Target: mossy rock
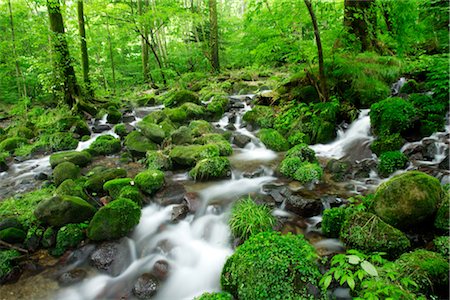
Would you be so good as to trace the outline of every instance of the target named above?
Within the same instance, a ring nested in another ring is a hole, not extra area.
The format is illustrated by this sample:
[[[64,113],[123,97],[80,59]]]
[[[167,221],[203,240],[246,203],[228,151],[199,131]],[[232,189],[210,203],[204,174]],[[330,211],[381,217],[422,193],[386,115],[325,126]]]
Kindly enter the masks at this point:
[[[210,117],[214,120],[216,120],[220,118],[225,112],[229,104],[229,100],[228,97],[222,95],[218,95],[213,97],[212,101],[207,105],[206,110],[206,111]]]
[[[144,200],[144,196],[143,195],[140,191],[138,187],[129,185],[130,186],[124,186],[120,191],[118,198],[124,198],[132,200],[134,202],[140,206],[141,206]]]
[[[150,150],[157,150],[158,146],[152,141],[146,137],[141,133],[137,131],[134,131],[127,135],[125,139],[125,145],[130,152],[134,156],[140,157],[144,157],[146,152]]]
[[[0,152],[9,152],[11,153],[16,149],[24,145],[28,144],[28,140],[24,138],[18,137],[10,137],[12,138],[7,138],[1,142],[0,143]]]
[[[59,119],[56,124],[58,131],[63,132],[69,132],[78,134],[80,136],[90,135],[91,133],[90,129],[85,120],[77,116],[73,116],[75,117],[68,117]]]
[[[398,175],[383,183],[376,190],[374,201],[374,210],[379,217],[392,226],[403,229],[413,228],[423,223],[431,218],[436,212],[438,207],[445,195],[441,186],[439,180],[424,173],[416,171],[410,171],[405,173]]]
[[[194,93],[190,91],[186,90],[182,90],[176,92],[165,100],[164,103],[166,107],[172,107],[179,106],[185,103],[189,102],[197,104],[201,104],[198,96]]]
[[[61,163],[56,166],[53,172],[53,181],[55,182],[56,186],[58,186],[64,181],[67,179],[76,179],[80,177],[80,168],[76,165],[71,162],[67,161]]]
[[[151,123],[140,121],[137,125],[138,129],[140,129],[141,133],[146,137],[152,141],[158,144],[159,144],[163,141],[165,137],[165,133],[164,131],[159,125]]]
[[[104,183],[103,188],[103,190],[108,192],[111,197],[116,198],[119,196],[121,191],[123,187],[127,186],[131,186],[132,179],[128,178],[116,178],[118,179],[113,179],[108,181]]]
[[[14,136],[23,138],[29,140],[27,139],[31,139],[35,137],[33,130],[30,129],[25,126],[20,126],[16,128],[15,127],[12,131],[12,132]]]
[[[381,135],[374,140],[370,146],[372,152],[379,156],[384,152],[400,150],[403,145],[404,145],[405,141],[398,132],[393,134],[391,134]]]
[[[130,132],[127,128],[127,125],[126,125],[122,123],[114,126],[114,133],[115,133],[120,137],[122,138],[128,135],[131,131],[130,129]]]
[[[399,151],[388,151],[380,155],[380,157],[378,167],[378,171],[380,176],[385,178],[392,174],[393,173],[398,170],[404,169],[409,161],[406,155]]]
[[[146,155],[146,164],[148,169],[152,169],[161,170],[166,171],[164,170],[169,170],[172,168],[172,164],[168,156],[167,156],[161,151],[151,150],[153,151],[148,151]]]
[[[171,138],[172,144],[177,145],[192,144],[193,142],[193,138],[191,130],[187,127],[185,126],[181,126],[171,134]]]
[[[327,121],[324,121],[320,122],[316,129],[315,133],[315,137],[313,139],[315,143],[320,144],[325,144],[333,140],[336,136],[336,128],[335,124]]]
[[[88,165],[92,160],[92,158],[90,154],[86,151],[80,151],[82,152],[74,151],[66,151],[68,152],[64,152],[53,154],[51,155],[49,159],[50,161],[51,167],[54,168],[59,164],[63,162],[71,162],[76,165],[82,167],[84,167]]]
[[[158,111],[153,111],[144,117],[142,121],[146,123],[151,123],[158,124],[167,119],[166,110],[156,110]]]
[[[448,236],[439,236],[441,237],[436,237],[433,241],[434,248],[435,252],[436,252],[442,255],[446,258],[450,260],[450,237]]]
[[[402,254],[395,262],[401,277],[412,279],[417,285],[417,288],[411,287],[412,290],[417,293],[422,293],[426,295],[432,295],[439,290],[448,292],[449,278],[449,265],[448,260],[441,255],[440,254],[422,249],[419,249],[412,252]]]
[[[66,195],[73,196],[81,198],[85,200],[89,200],[89,198],[85,192],[84,191],[83,184],[75,182],[74,180],[70,179],[66,179],[59,185],[55,192],[55,194],[61,196]]]
[[[372,213],[364,212],[356,212],[347,215],[342,227],[340,234],[340,238],[345,242],[348,247],[358,249],[366,253],[381,252],[386,252],[389,257],[396,257],[407,250],[410,246],[410,242],[404,233],[388,224]]]
[[[197,145],[181,146],[177,146],[172,149],[169,154],[171,161],[179,166],[184,167],[192,167],[199,161],[206,158],[210,158],[219,156],[220,152],[218,146],[214,144],[208,144],[206,145]]]
[[[108,155],[112,154],[117,153],[121,150],[121,144],[120,139],[118,139],[111,135],[102,135],[98,137],[97,137],[95,141],[91,144],[88,150],[91,154],[95,156],[102,155]]]
[[[309,293],[308,286],[317,286],[321,275],[316,262],[317,256],[313,247],[306,241],[302,235],[282,235],[278,232],[263,232],[252,236],[236,249],[235,253],[229,257],[224,266],[221,277],[221,285],[223,290],[230,293],[237,299],[309,299],[315,297]]]
[[[63,151],[76,149],[78,145],[78,141],[74,138],[72,133],[68,132],[59,132],[52,134],[49,138],[49,143],[52,150],[53,151]]]
[[[171,119],[167,119],[158,124],[164,132],[166,137],[169,137],[176,129],[176,125],[169,120]]]
[[[156,101],[154,95],[150,94],[148,95],[143,95],[140,97],[134,100],[134,101],[138,106],[139,107],[146,107],[155,105]]]
[[[449,232],[450,230],[450,196],[448,191],[447,194],[443,197],[442,201],[439,206],[434,223],[434,225],[437,229],[442,231],[445,232]]]
[[[17,228],[12,227],[1,230],[0,231],[0,240],[1,240],[5,242],[13,244],[17,243],[21,243],[25,240],[26,236],[26,232],[18,228]]]
[[[196,165],[188,174],[196,181],[205,181],[213,179],[217,179],[230,178],[231,176],[231,165],[227,157],[215,157],[209,158],[198,161]]]
[[[199,119],[203,118],[205,114],[205,108],[202,106],[198,105],[194,103],[186,102],[188,103],[184,103],[180,108],[184,110],[186,113],[186,117],[188,120]]]
[[[50,248],[54,246],[56,242],[56,237],[57,231],[52,227],[47,227],[44,232],[41,241],[41,246],[44,248]]]
[[[270,149],[278,152],[283,151],[287,151],[289,148],[289,144],[285,138],[277,131],[273,129],[261,129],[258,134],[258,136],[263,144],[268,148]]]
[[[89,177],[83,186],[89,191],[99,193],[103,191],[103,186],[107,181],[119,178],[124,178],[127,176],[127,172],[123,169],[119,168],[113,168],[109,169],[99,169],[94,171]]]
[[[323,170],[319,164],[317,163],[302,162],[302,163],[298,165],[298,169],[295,172],[291,177],[296,180],[302,183],[304,183],[319,182],[321,179],[323,175]]]
[[[352,164],[348,161],[344,161],[333,159],[332,159],[327,162],[326,169],[331,175],[331,179],[337,182],[341,182],[345,181],[350,178],[351,174],[352,176],[351,170]]]
[[[57,233],[56,238],[56,244],[55,249],[51,250],[51,254],[55,256],[59,256],[63,254],[68,249],[77,247],[84,239],[86,235],[85,234],[85,229],[88,225],[81,223],[83,224],[68,224],[60,228]]]
[[[232,155],[233,151],[233,149],[230,143],[226,140],[224,136],[220,134],[210,133],[212,134],[206,134],[200,137],[195,140],[195,144],[203,144],[201,145],[212,144],[217,145],[219,149],[219,154],[222,156],[228,156]]]
[[[286,152],[286,157],[295,157],[299,158],[302,162],[315,162],[317,161],[315,153],[308,145],[304,143],[301,143],[297,145],[288,150],[287,154]]]
[[[402,94],[409,94],[416,93],[420,91],[420,86],[417,82],[417,81],[413,79],[410,79],[401,87],[400,92]]]
[[[272,108],[268,106],[265,106],[255,105],[252,109],[244,114],[243,119],[245,121],[253,126],[255,126],[261,128],[272,128],[274,124],[275,116],[275,114]]]
[[[79,223],[90,219],[95,214],[96,210],[95,208],[84,200],[78,197],[63,195],[65,196],[56,196],[46,200],[44,200],[39,203],[34,211],[34,215],[43,223],[59,227],[71,223]]]
[[[154,194],[157,191],[164,185],[164,173],[158,170],[148,170],[140,173],[135,176],[134,180],[135,184],[144,192],[150,195]]]
[[[139,222],[141,214],[141,211],[139,206],[131,200],[124,198],[120,198],[109,203],[103,207],[96,213],[91,221],[87,230],[87,234],[88,238],[94,241],[111,240],[120,238],[128,234]]]
[[[371,126],[375,134],[382,134],[386,135],[396,133],[401,133],[412,127],[413,124],[416,119],[417,111],[411,103],[401,98],[393,97],[395,98],[388,98],[372,105],[370,109],[370,116]]]
[[[193,120],[189,125],[189,129],[190,129],[192,134],[194,137],[198,137],[208,133],[211,133],[213,130],[213,128],[211,124],[206,121],[202,120]]]
[[[112,124],[116,124],[120,122],[122,118],[122,114],[117,108],[113,107],[109,107],[107,115],[107,122]]]

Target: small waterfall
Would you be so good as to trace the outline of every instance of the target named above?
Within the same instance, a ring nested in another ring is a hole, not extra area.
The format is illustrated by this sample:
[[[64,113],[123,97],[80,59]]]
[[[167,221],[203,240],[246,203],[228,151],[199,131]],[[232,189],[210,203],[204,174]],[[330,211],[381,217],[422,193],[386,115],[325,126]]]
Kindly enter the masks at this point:
[[[406,78],[405,77],[401,77],[397,82],[392,85],[391,90],[391,95],[394,96],[398,95],[401,89],[406,82]]]

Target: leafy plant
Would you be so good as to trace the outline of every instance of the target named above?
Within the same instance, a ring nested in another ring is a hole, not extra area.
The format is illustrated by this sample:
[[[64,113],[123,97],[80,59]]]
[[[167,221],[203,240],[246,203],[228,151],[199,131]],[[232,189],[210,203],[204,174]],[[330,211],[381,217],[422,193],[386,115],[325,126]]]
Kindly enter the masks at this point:
[[[378,168],[379,174],[384,177],[387,177],[394,172],[400,169],[404,168],[408,161],[408,158],[402,152],[398,151],[389,151],[382,154],[381,154],[379,163]]]
[[[372,105],[369,113],[372,127],[376,134],[386,134],[401,133],[412,126],[417,114],[417,111],[411,103],[401,98],[395,97],[393,98],[388,98]]]

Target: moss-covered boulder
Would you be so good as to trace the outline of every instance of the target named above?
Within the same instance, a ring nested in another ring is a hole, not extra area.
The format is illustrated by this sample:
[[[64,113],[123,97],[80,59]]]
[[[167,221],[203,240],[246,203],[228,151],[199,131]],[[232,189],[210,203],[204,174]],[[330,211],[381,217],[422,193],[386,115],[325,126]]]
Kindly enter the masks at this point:
[[[9,131],[10,136],[12,133],[14,136],[19,137],[26,139],[31,139],[36,136],[35,135],[32,129],[29,128],[25,126],[19,126]]]
[[[116,153],[120,151],[121,149],[121,144],[120,139],[113,137],[115,136],[109,135],[102,135],[98,137],[97,137],[95,141],[91,144],[88,150],[91,154],[96,156],[101,155],[108,155]]]
[[[75,181],[71,179],[67,179],[61,183],[55,191],[55,194],[61,196],[66,195],[73,196],[81,198],[85,200],[89,200],[89,198],[85,192],[84,191],[83,183],[80,183]]]
[[[25,240],[26,236],[26,232],[21,229],[12,227],[11,227],[1,230],[0,231],[0,240],[1,240],[5,242],[13,244],[16,243],[21,243]]]
[[[220,118],[224,113],[226,111],[229,104],[229,100],[227,96],[223,95],[215,95],[214,97],[213,95],[211,102],[207,104],[206,111],[212,120],[216,120]]]
[[[190,91],[186,90],[181,90],[176,92],[165,100],[164,103],[166,107],[172,107],[179,106],[185,103],[189,102],[197,104],[201,104],[198,96],[194,93]]]
[[[375,134],[386,134],[401,133],[410,128],[416,119],[417,111],[411,103],[401,98],[394,97],[392,98],[388,98],[372,105],[369,113],[371,122],[371,126]]]
[[[215,157],[209,158],[198,161],[196,165],[189,173],[192,178],[197,181],[204,181],[214,179],[218,179],[227,178],[231,177],[231,165],[227,157]]]
[[[230,293],[237,299],[304,299],[315,298],[310,293],[308,287],[317,285],[321,275],[316,262],[317,256],[313,247],[306,241],[302,235],[282,235],[277,232],[262,232],[251,237],[236,249],[235,253],[228,259],[222,271],[221,280],[222,289]]]
[[[422,249],[419,249],[412,252],[403,254],[394,262],[396,264],[401,277],[410,278],[417,284],[417,287],[411,287],[415,293],[422,293],[426,295],[431,295],[436,294],[437,291],[448,291],[449,279],[449,265],[448,260],[441,255],[440,254]]]
[[[24,145],[28,144],[28,140],[24,138],[18,137],[10,137],[12,138],[7,138],[1,142],[0,143],[0,152],[12,152],[16,149],[23,145]]]
[[[52,134],[49,138],[49,144],[52,151],[63,151],[76,149],[78,145],[78,141],[74,138],[72,133],[68,132],[59,132]]]
[[[34,211],[36,218],[45,224],[59,227],[71,223],[79,223],[90,219],[96,212],[95,208],[84,200],[78,197],[63,195],[65,196],[55,196],[49,199],[40,202]]]
[[[159,125],[152,123],[140,121],[137,125],[143,135],[155,143],[159,144],[163,141],[165,137],[165,133],[164,131]]]
[[[203,106],[198,105],[194,103],[186,102],[188,103],[184,103],[180,108],[184,110],[186,113],[186,117],[188,120],[199,119],[203,118],[205,114],[205,110]]]
[[[424,173],[416,171],[410,171],[394,177],[388,181],[381,184],[376,191],[374,201],[374,210],[379,217],[387,223],[395,227],[403,229],[412,228],[430,219],[436,212],[444,196],[444,192],[440,184],[439,180]]]
[[[328,237],[334,238],[338,238],[343,224],[346,216],[346,212],[344,207],[336,207],[332,208],[323,210],[321,228],[323,234]]]
[[[198,161],[206,158],[210,158],[219,156],[220,152],[218,146],[213,144],[206,145],[200,145],[178,146],[175,147],[170,151],[169,156],[173,163],[181,167],[193,167]]]
[[[404,145],[405,141],[398,132],[393,134],[383,134],[377,137],[377,139],[373,141],[370,147],[373,153],[374,153],[379,156],[383,153],[389,151],[395,151],[400,150],[403,145]]]
[[[258,132],[258,136],[263,144],[268,148],[275,151],[287,151],[289,148],[289,144],[287,140],[277,131],[273,129],[262,129]]]
[[[134,186],[128,185],[130,186],[124,186],[120,191],[118,198],[124,198],[132,200],[134,202],[140,206],[141,206],[144,200],[144,196],[143,195],[140,191],[138,187],[134,185]]]
[[[148,194],[153,194],[161,188],[164,184],[164,173],[158,170],[148,170],[140,173],[135,176],[134,180],[135,184],[144,192]]]
[[[121,191],[123,187],[127,186],[131,186],[132,179],[128,178],[116,178],[118,179],[113,179],[106,182],[103,186],[103,190],[107,191],[111,197],[116,198],[119,196]]]
[[[150,150],[157,150],[158,146],[152,141],[146,137],[140,132],[136,131],[134,131],[127,135],[125,139],[125,144],[127,148],[132,154],[133,155],[139,157],[144,157],[146,152]]]
[[[262,128],[272,128],[274,124],[275,116],[275,114],[272,108],[268,106],[264,106],[256,105],[249,111],[244,114],[243,119],[245,121],[253,126],[259,127]]]
[[[142,121],[147,123],[151,123],[158,124],[167,119],[166,110],[156,110],[158,111],[153,111],[144,117]]]
[[[194,137],[198,137],[208,133],[211,133],[213,130],[213,128],[211,124],[206,121],[202,120],[193,120],[189,125],[189,129],[190,129],[192,134]]]
[[[115,107],[112,106],[108,108],[107,117],[107,122],[112,124],[116,124],[120,122],[122,118],[122,113]]]
[[[94,216],[91,221],[87,230],[87,235],[89,239],[96,241],[117,239],[126,235],[139,223],[141,212],[140,207],[131,200],[124,198],[120,198],[109,203],[100,209]]]
[[[393,173],[398,170],[404,169],[408,163],[408,159],[406,155],[399,151],[388,151],[380,155],[380,157],[378,167],[378,171],[380,176],[383,177],[387,177]]]
[[[291,158],[295,157],[299,158],[302,162],[315,162],[317,161],[314,150],[311,149],[308,145],[304,143],[301,143],[297,145],[288,150],[285,157],[287,157]]]
[[[57,233],[56,238],[56,242],[55,249],[51,250],[51,254],[55,256],[59,256],[63,254],[68,249],[77,247],[84,239],[86,235],[85,233],[85,229],[88,225],[81,223],[83,224],[68,224],[60,228]]]
[[[196,139],[195,140],[195,144],[200,144],[204,145],[209,144],[213,144],[218,146],[220,155],[223,156],[228,156],[232,154],[233,153],[233,149],[229,141],[227,141],[223,135],[215,133],[209,133],[211,134],[206,134]]]
[[[435,227],[443,232],[449,232],[450,230],[450,195],[448,191],[446,195],[447,196],[444,196],[442,201],[439,206],[434,223]]]
[[[92,158],[90,154],[86,151],[80,151],[82,152],[74,151],[68,151],[66,152],[56,153],[51,155],[49,159],[50,161],[51,167],[54,168],[59,164],[63,162],[71,162],[76,165],[82,167],[84,167],[89,164],[92,160]]]
[[[449,260],[450,260],[450,237],[448,236],[438,236],[440,237],[436,237],[433,241],[433,248],[435,252],[439,253]]]
[[[168,156],[167,156],[161,151],[152,150],[147,152],[146,157],[146,164],[148,169],[153,169],[166,171],[164,170],[170,170],[172,166],[172,164]]]
[[[127,176],[127,172],[123,169],[119,168],[104,168],[100,167],[95,169],[92,171],[84,185],[85,189],[89,191],[98,193],[103,191],[103,186],[107,181],[112,180],[118,178],[124,178]]]
[[[55,182],[56,186],[58,186],[64,181],[67,179],[76,179],[81,176],[80,175],[80,168],[76,165],[71,162],[67,161],[61,163],[56,166],[53,172],[53,181]]]
[[[73,116],[71,117],[66,117],[59,119],[56,123],[56,127],[58,131],[63,132],[69,132],[77,134],[80,136],[90,135],[92,133],[91,132],[88,125],[85,120],[81,118],[78,116]]]
[[[128,135],[132,130],[132,129],[131,125],[128,124],[126,125],[122,123],[114,126],[114,133],[115,133],[120,137],[122,138]]]
[[[341,239],[345,242],[348,247],[358,249],[366,253],[377,252],[386,252],[391,257],[396,257],[407,250],[410,246],[410,242],[404,233],[386,223],[374,214],[366,212],[356,212],[347,215],[342,227],[340,234]]]
[[[166,137],[168,137],[175,131],[177,126],[171,121],[169,120],[171,119],[167,119],[158,124],[164,132]]]
[[[186,126],[181,126],[171,134],[171,138],[172,144],[177,145],[192,144],[193,140],[193,138],[191,130]]]

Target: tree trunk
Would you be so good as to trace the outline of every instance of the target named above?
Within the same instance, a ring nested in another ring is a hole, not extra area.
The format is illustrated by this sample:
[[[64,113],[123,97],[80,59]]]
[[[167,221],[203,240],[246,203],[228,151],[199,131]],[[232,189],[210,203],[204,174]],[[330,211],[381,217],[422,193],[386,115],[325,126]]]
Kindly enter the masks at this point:
[[[148,46],[145,41],[141,36],[141,47],[142,69],[144,81],[146,83],[150,82],[149,81],[149,69],[148,65],[149,59],[149,51]],[[138,3],[138,13],[141,17],[145,12],[144,6],[145,8],[149,7],[147,5],[143,3],[143,0],[138,0],[137,5]],[[142,30],[143,34],[148,37],[148,26],[144,23]]]
[[[16,48],[15,32],[13,16],[11,2],[12,1],[8,0],[8,4],[10,21],[11,36],[12,42],[12,49],[15,67],[16,77],[16,82],[19,96],[22,97],[26,97],[27,95],[27,91],[26,82],[22,72],[21,71],[18,59]]]
[[[375,46],[376,42],[375,36],[376,22],[376,13],[374,7],[375,0],[365,0],[361,1],[353,0],[344,0],[344,24],[347,28],[348,32],[355,35],[361,43],[362,51],[370,50]]]
[[[72,64],[67,42],[65,36],[65,32],[64,25],[61,13],[59,0],[47,0],[47,6],[50,24],[50,28],[53,34],[52,37],[52,41],[54,52],[54,65],[57,76],[62,80],[62,90],[64,94],[64,102],[70,106],[68,107],[73,107],[80,95],[80,90],[76,80],[75,72]]]
[[[115,95],[116,91],[116,84],[115,67],[113,51],[110,29],[109,24],[109,16],[110,15],[106,14],[106,20],[107,36],[109,47],[110,60],[112,73],[113,85],[113,92]]]
[[[87,93],[89,96],[93,96],[93,93],[89,77],[89,59],[87,49],[86,35],[85,28],[84,13],[83,0],[77,0],[77,13],[79,29],[80,40],[81,58],[82,64],[83,78],[86,88]]]
[[[210,27],[210,44],[211,60],[211,64],[215,72],[220,72],[219,56],[218,33],[217,7],[217,3],[216,0],[209,0],[209,5]]]
[[[304,0],[306,6],[307,6],[313,25],[314,29],[314,33],[316,41],[318,54],[319,64],[319,75],[320,87],[318,91],[320,97],[322,102],[328,101],[328,90],[326,78],[324,70],[323,52],[320,35],[317,22],[316,17],[311,4],[310,0]]]

